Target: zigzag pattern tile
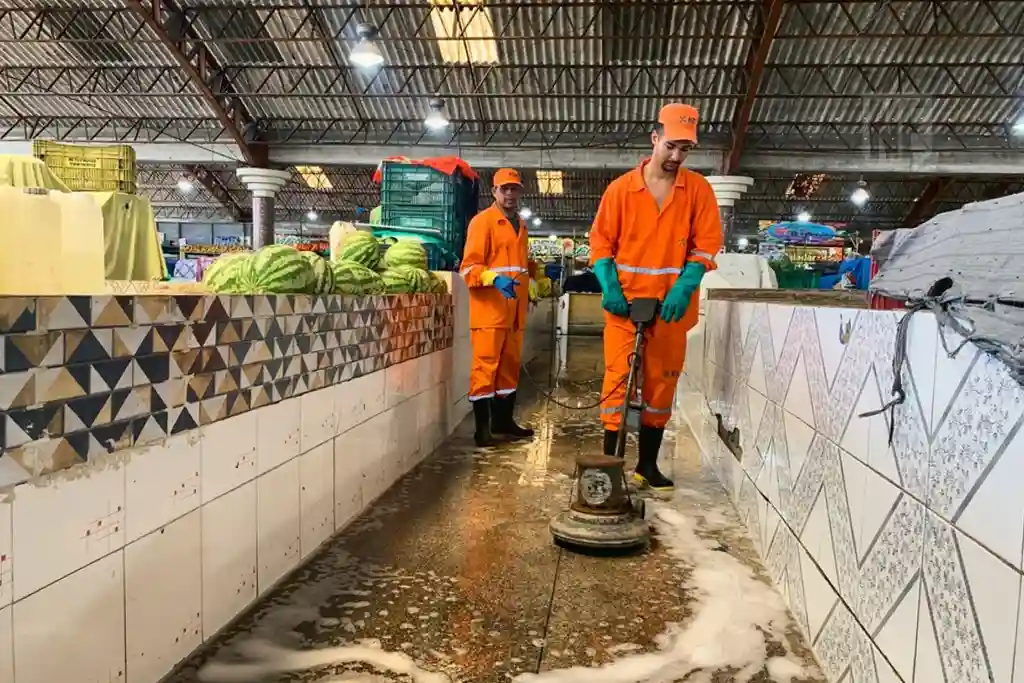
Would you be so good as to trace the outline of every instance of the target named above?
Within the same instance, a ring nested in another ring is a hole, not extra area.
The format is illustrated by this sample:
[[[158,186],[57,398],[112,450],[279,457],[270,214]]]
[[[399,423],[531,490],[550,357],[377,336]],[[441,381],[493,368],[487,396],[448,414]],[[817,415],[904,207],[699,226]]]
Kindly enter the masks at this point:
[[[772,576],[810,640],[830,679],[837,682],[972,683],[1024,683],[1024,671],[1013,672],[1014,651],[1020,651],[1017,610],[1024,556],[1024,500],[1018,496],[1024,473],[1024,437],[1017,437],[1024,420],[1024,392],[1000,363],[968,345],[962,358],[948,359],[937,340],[934,318],[913,321],[903,381],[907,400],[895,409],[889,446],[890,417],[860,418],[858,413],[878,407],[891,393],[897,314],[887,311],[854,311],[712,301],[707,321],[703,376],[707,402],[704,451],[710,467],[730,492]],[[718,415],[727,431],[738,426],[743,452],[738,457],[716,440]]]
[[[73,465],[96,455],[150,442],[258,407],[348,380],[449,347],[453,337],[453,304],[449,295],[358,296],[191,296],[0,297],[0,457],[15,465],[2,470],[17,473],[14,481],[0,481],[0,486]]]

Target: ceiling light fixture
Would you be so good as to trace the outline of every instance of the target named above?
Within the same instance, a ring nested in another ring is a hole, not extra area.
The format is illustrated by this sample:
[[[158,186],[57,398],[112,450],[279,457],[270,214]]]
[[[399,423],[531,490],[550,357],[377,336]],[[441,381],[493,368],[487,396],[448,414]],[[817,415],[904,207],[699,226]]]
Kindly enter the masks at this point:
[[[549,239],[553,241],[557,240],[558,238],[558,236],[557,235],[552,233],[552,234],[549,235]]]
[[[359,41],[349,54],[349,59],[353,64],[365,68],[374,68],[383,64],[384,58],[379,48],[373,39],[377,33],[376,27],[366,23],[360,23],[356,29]]]
[[[315,221],[319,218],[319,214],[314,210],[309,210],[306,215],[307,219],[311,221]]]
[[[862,180],[860,180],[857,185],[856,189],[851,194],[850,199],[852,203],[859,207],[863,207],[870,199],[870,194],[866,187],[866,183]]]
[[[805,211],[801,211],[797,216],[797,221],[802,222],[810,222],[811,218],[810,212]]]
[[[537,217],[533,219],[532,223],[535,227],[541,225],[542,221],[539,217]]]
[[[1015,122],[1011,127],[1011,132],[1015,135],[1024,136],[1024,116],[1023,116]]]
[[[185,193],[191,193],[194,189],[194,185],[190,179],[185,176],[177,181],[177,187],[180,192]]]
[[[525,220],[530,219],[533,215],[531,210],[527,207],[523,207],[519,212],[521,217]]]
[[[443,100],[436,98],[431,100],[430,105],[430,112],[424,122],[428,129],[436,131],[444,129],[450,125],[450,121],[444,112],[445,104]]]

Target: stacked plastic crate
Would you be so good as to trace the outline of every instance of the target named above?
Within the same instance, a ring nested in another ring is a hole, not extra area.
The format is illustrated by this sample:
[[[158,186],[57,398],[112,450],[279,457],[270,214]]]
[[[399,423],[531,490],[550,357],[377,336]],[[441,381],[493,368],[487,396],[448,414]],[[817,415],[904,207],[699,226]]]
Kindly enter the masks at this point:
[[[428,231],[442,242],[441,247],[427,243],[428,265],[433,270],[456,270],[464,248],[468,223],[478,209],[477,183],[456,170],[451,176],[426,165],[384,161],[381,188],[382,225],[389,227]]]
[[[137,173],[135,151],[130,145],[94,146],[64,144],[46,140],[34,140],[33,145],[33,155],[44,162],[51,172],[73,191],[116,192],[136,194],[137,186]]]

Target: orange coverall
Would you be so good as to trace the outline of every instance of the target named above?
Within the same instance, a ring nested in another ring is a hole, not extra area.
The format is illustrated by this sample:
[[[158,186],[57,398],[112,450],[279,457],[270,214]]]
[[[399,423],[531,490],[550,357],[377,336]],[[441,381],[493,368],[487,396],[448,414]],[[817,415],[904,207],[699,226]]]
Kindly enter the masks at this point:
[[[475,215],[469,224],[461,273],[469,288],[469,310],[472,354],[469,401],[506,395],[516,392],[519,378],[524,331],[527,319],[528,295],[528,240],[526,223],[520,218],[518,233],[502,211],[494,205]],[[505,299],[497,289],[485,285],[481,278],[485,270],[520,281],[515,299]]]
[[[652,298],[663,300],[688,261],[701,262],[709,271],[717,268],[714,259],[724,242],[719,210],[711,185],[702,175],[686,169],[680,169],[673,190],[660,211],[642,176],[645,160],[639,167],[614,180],[605,191],[589,236],[592,262],[610,257],[614,259],[625,299]],[[647,331],[643,366],[642,397],[645,408],[641,416],[641,424],[662,429],[671,415],[675,390],[686,355],[686,334],[699,320],[699,290],[693,295],[683,319],[670,324],[658,318]],[[625,398],[625,381],[635,337],[635,327],[631,321],[605,312],[604,347],[605,372],[602,393],[601,418],[606,429],[618,430]]]

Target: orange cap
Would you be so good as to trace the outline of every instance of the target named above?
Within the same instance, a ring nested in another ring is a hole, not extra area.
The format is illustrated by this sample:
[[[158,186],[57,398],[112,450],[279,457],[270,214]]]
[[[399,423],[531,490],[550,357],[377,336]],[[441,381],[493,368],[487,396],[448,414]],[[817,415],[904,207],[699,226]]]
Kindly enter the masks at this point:
[[[500,187],[506,185],[522,185],[521,178],[519,172],[513,169],[503,168],[496,171],[493,180],[493,187]]]
[[[680,141],[697,142],[697,128],[699,117],[697,109],[693,106],[680,103],[672,103],[664,106],[659,112],[658,123],[664,127],[664,137],[673,141]]]

